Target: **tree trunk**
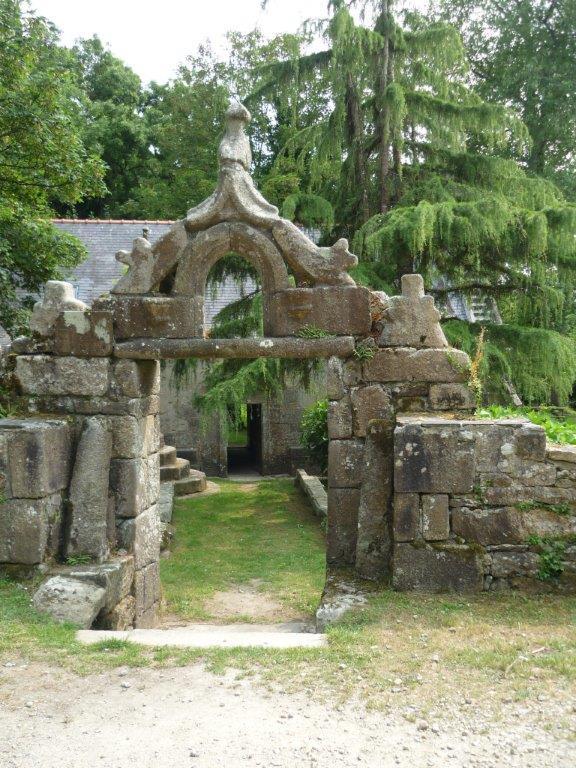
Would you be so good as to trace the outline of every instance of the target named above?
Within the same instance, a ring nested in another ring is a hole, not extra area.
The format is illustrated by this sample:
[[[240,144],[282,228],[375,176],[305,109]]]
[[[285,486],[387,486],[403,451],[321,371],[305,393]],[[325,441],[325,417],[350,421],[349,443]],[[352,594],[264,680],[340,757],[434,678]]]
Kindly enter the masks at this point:
[[[384,39],[382,49],[378,58],[378,69],[376,87],[376,99],[378,119],[377,126],[379,137],[379,156],[378,160],[380,193],[379,198],[379,206],[381,214],[387,212],[390,202],[389,176],[390,172],[390,119],[389,110],[385,100],[386,90],[391,80],[392,70],[392,54],[389,30],[389,19],[393,0],[381,0],[381,10],[379,23]]]
[[[353,162],[355,181],[360,187],[361,224],[367,221],[370,215],[366,166],[366,159],[364,149],[364,126],[360,108],[360,102],[355,84],[351,74],[347,75],[346,98],[349,138],[349,145],[353,155]]]

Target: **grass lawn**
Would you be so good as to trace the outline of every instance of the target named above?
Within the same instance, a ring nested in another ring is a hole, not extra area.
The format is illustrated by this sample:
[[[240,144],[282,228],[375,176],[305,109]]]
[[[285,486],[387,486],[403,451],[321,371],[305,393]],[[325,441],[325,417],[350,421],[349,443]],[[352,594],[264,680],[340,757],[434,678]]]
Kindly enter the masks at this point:
[[[246,621],[259,619],[237,613],[228,617],[216,616],[210,609],[210,598],[239,586],[254,589],[280,604],[279,619],[311,617],[318,605],[325,579],[325,548],[324,535],[317,520],[291,480],[272,480],[245,484],[221,480],[219,493],[196,499],[176,500],[173,521],[176,531],[170,557],[161,562],[161,573],[166,612],[188,620],[212,620],[219,618],[230,621]]]
[[[266,650],[258,649],[217,649],[212,651],[172,649],[141,649],[124,642],[104,642],[92,647],[80,646],[74,639],[74,627],[58,626],[33,610],[29,601],[34,584],[22,585],[0,579],[0,686],[2,662],[23,660],[57,664],[83,674],[123,665],[186,665],[202,659],[216,673],[232,667],[263,681],[309,692],[312,697],[329,693],[344,700],[357,694],[379,709],[416,704],[421,712],[448,700],[466,695],[496,708],[507,699],[535,699],[541,694],[559,698],[576,687],[576,598],[556,595],[526,596],[518,593],[482,594],[473,596],[400,594],[387,590],[373,595],[367,606],[351,614],[328,631],[329,647],[319,649]],[[322,584],[323,565],[322,538],[316,525],[306,523],[299,496],[288,481],[274,480],[240,492],[226,482],[220,494],[180,503],[176,514],[177,542],[171,558],[163,562],[163,582],[168,611],[188,617],[203,615],[199,607],[217,591],[255,579],[267,593],[274,595],[290,612],[312,611]]]

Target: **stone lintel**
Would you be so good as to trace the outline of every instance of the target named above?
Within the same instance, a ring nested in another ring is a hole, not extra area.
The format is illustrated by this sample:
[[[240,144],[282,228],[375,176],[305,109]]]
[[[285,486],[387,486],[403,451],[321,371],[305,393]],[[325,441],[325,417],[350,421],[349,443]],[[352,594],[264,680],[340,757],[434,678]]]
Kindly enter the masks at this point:
[[[140,339],[116,344],[114,353],[117,358],[138,359],[157,359],[198,358],[210,359],[229,358],[248,359],[262,357],[291,358],[327,358],[333,356],[345,358],[351,356],[354,351],[354,339],[350,337],[327,337],[316,339],[290,338],[249,338],[227,339]]]

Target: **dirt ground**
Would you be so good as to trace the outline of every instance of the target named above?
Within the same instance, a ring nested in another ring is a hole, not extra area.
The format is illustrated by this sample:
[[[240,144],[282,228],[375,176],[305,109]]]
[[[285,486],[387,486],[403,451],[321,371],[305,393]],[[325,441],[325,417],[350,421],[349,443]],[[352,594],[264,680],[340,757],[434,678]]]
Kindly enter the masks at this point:
[[[483,703],[457,698],[426,721],[416,718],[412,710],[399,708],[384,712],[367,711],[359,702],[338,707],[280,690],[268,691],[253,680],[238,678],[234,672],[218,678],[199,665],[165,669],[122,669],[81,678],[56,668],[9,662],[0,668],[0,767],[7,768],[215,768],[262,767],[347,768],[351,766],[425,768],[429,766],[540,768],[572,768],[576,763],[576,741],[568,736],[576,716],[576,700],[547,698],[529,704],[510,702],[495,721],[483,711]]]

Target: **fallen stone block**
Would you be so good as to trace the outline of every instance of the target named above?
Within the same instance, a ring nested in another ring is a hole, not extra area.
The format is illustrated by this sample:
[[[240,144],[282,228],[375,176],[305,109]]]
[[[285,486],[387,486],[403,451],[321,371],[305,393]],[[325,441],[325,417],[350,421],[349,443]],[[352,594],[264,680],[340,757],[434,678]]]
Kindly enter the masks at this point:
[[[67,576],[54,576],[42,584],[33,597],[33,604],[36,610],[48,614],[57,622],[75,624],[82,628],[90,628],[97,616],[104,606],[106,598],[106,590],[94,582],[77,580]]]

